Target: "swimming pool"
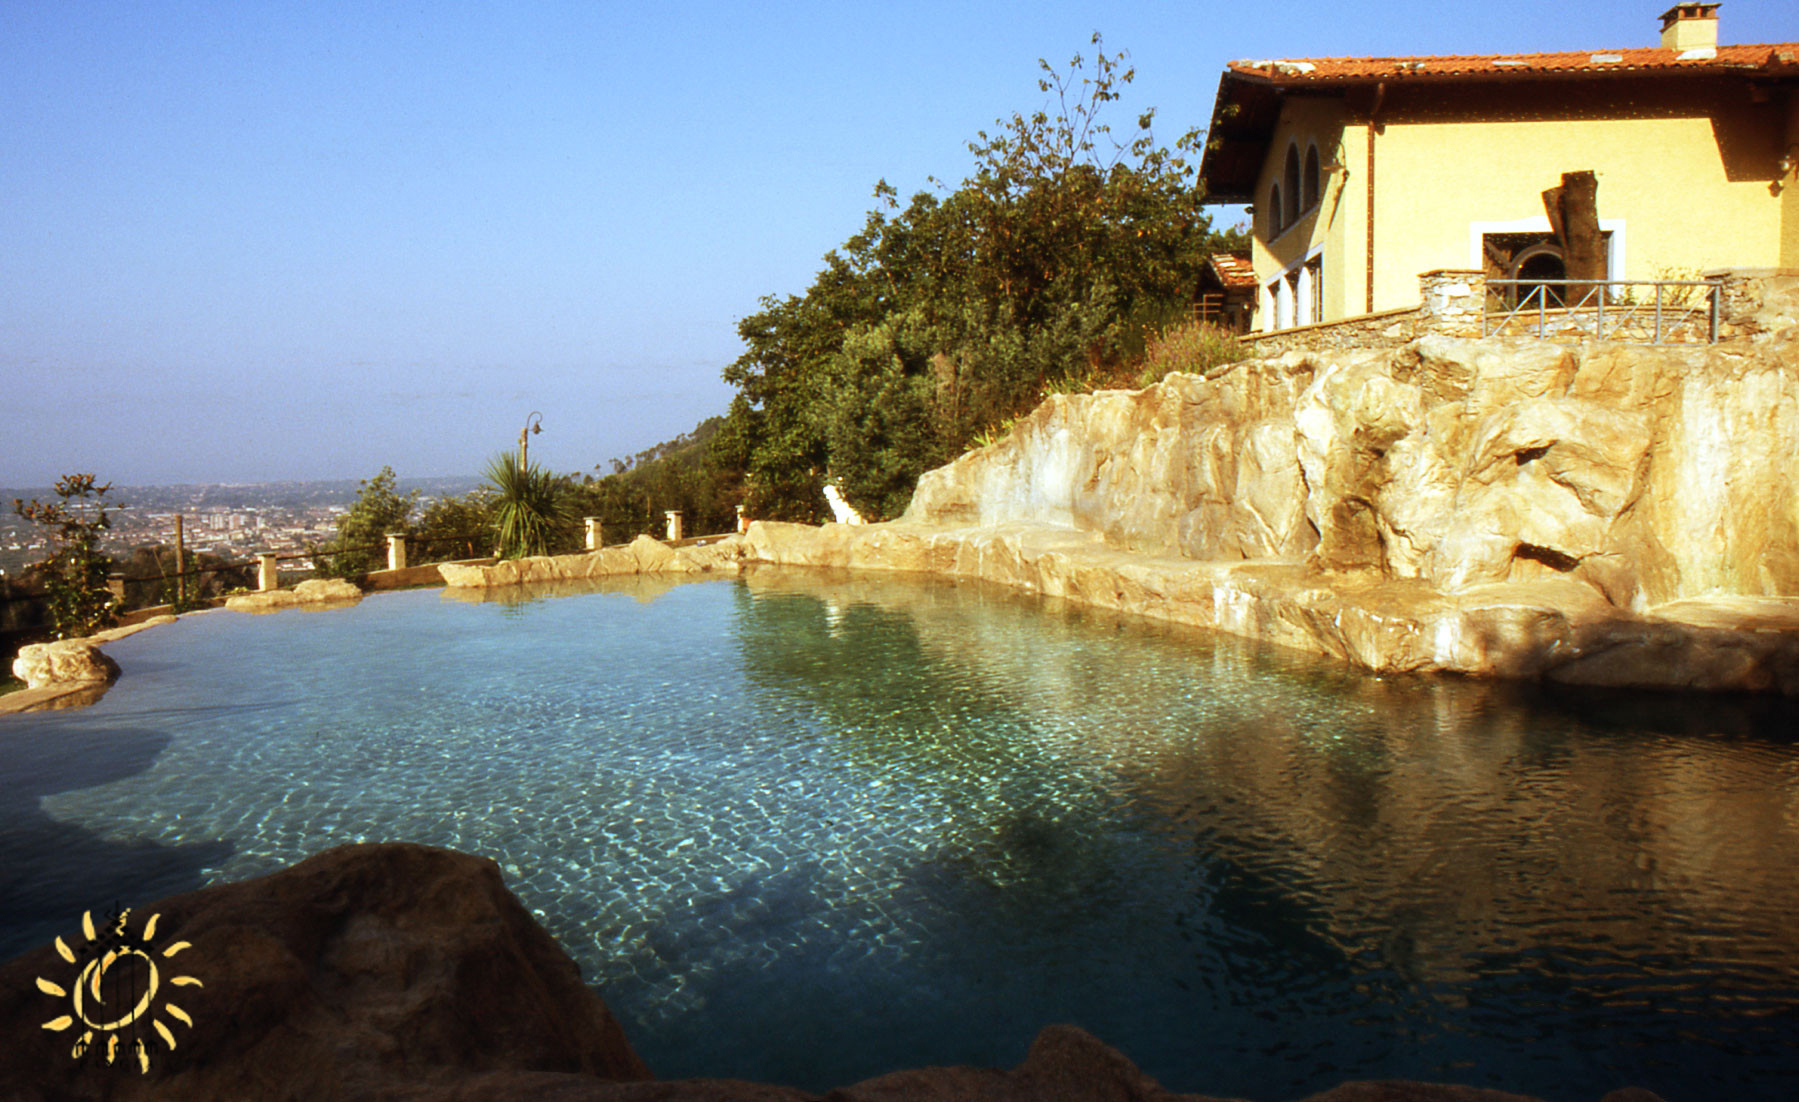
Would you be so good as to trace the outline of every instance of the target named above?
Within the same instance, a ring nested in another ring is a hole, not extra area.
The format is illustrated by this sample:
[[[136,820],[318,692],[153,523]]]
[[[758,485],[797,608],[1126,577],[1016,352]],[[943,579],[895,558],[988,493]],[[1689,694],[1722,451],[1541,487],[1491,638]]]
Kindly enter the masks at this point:
[[[1069,1020],[1092,1030],[1174,1089],[1286,1099],[1356,1076],[1443,1079],[1587,1101],[1628,1082],[1680,1097],[1789,1095],[1799,1079],[1790,1033],[1799,998],[1798,751],[1786,702],[1549,695],[1462,680],[1380,679],[1238,642],[1045,602],[984,585],[768,569],[745,580],[675,585],[646,578],[466,601],[439,590],[377,595],[340,612],[193,616],[109,646],[125,677],[94,709],[0,721],[0,957],[63,933],[79,911],[259,874],[346,840],[409,840],[487,854],[598,987],[658,1076],[727,1075],[824,1089],[905,1065],[1016,1063],[1043,1024]]]

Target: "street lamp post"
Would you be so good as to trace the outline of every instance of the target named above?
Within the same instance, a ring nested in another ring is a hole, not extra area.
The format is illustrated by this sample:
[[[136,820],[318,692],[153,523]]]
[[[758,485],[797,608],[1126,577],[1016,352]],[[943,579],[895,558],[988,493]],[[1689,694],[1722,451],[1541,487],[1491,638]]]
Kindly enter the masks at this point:
[[[520,436],[520,458],[519,467],[521,476],[526,474],[528,469],[527,462],[528,436],[532,433],[541,433],[541,413],[533,411],[528,417]]]

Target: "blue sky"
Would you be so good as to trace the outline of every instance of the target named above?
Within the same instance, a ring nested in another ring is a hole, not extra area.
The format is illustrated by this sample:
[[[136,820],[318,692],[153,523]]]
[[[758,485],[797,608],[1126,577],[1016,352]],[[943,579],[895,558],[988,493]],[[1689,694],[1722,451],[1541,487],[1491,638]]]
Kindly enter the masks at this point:
[[[125,484],[365,477],[388,463],[403,476],[470,475],[515,438],[531,410],[544,413],[532,458],[577,473],[687,430],[730,400],[719,373],[740,351],[734,325],[766,296],[803,292],[828,251],[860,227],[878,178],[908,193],[968,171],[966,142],[1003,115],[1038,108],[1037,58],[1062,66],[1100,30],[1108,50],[1128,49],[1139,76],[1112,119],[1121,132],[1153,105],[1165,140],[1207,121],[1221,66],[1240,57],[1512,52],[1654,45],[1664,3],[1212,3],[649,4],[579,3],[86,3],[73,0],[0,0],[0,487],[42,485],[82,469]],[[1720,9],[1722,42],[1799,41],[1799,7],[1786,0],[1731,0]]]

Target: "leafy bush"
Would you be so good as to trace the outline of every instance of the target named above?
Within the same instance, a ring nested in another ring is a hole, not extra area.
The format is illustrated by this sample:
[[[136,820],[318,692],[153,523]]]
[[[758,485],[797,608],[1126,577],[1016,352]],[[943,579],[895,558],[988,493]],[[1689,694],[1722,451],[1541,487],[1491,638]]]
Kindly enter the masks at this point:
[[[481,556],[490,553],[493,547],[493,515],[496,496],[492,489],[480,489],[460,497],[438,499],[426,509],[413,531],[415,542],[409,554],[409,561],[420,564]]]
[[[114,622],[118,605],[106,584],[112,561],[99,550],[100,534],[111,527],[103,498],[112,484],[98,485],[96,475],[85,473],[62,476],[53,488],[59,502],[13,500],[14,511],[25,520],[50,529],[51,555],[33,568],[40,573],[46,590],[54,635],[59,639],[88,636]]]

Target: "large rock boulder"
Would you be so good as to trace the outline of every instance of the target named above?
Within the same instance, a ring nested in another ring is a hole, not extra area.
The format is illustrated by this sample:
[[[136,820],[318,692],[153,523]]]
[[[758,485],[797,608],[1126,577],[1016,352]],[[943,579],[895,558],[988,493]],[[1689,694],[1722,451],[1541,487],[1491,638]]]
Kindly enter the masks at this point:
[[[162,624],[175,622],[177,616],[165,614],[147,618],[132,624],[103,630],[92,636],[24,646],[11,664],[14,676],[26,683],[27,689],[0,696],[0,714],[85,707],[101,699],[121,671],[115,662],[98,648],[102,645]]]
[[[101,651],[95,639],[79,638],[25,646],[21,648],[12,665],[13,676],[26,683],[28,689],[40,689],[60,684],[93,682],[108,683],[117,678],[120,671],[116,663]]]
[[[251,613],[267,613],[293,608],[301,608],[314,611],[348,607],[360,601],[363,591],[353,583],[343,579],[319,578],[301,582],[293,590],[271,590],[233,596],[227,599],[225,607],[230,610]]]
[[[143,1073],[124,1051],[116,1064],[70,1058],[79,1025],[53,1032],[42,1025],[70,1012],[70,999],[53,996],[44,983],[72,993],[78,969],[48,945],[0,967],[0,1093],[8,1097],[237,1099],[401,1097],[413,1092],[448,1094],[443,1085],[468,1078],[545,1072],[621,1081],[649,1078],[616,1022],[571,961],[507,890],[494,862],[446,850],[397,844],[340,846],[270,876],[168,898],[127,916],[126,928],[139,934],[156,914],[153,952],[164,981],[148,1015],[169,1029],[174,1049],[145,1021],[150,1069]],[[87,946],[79,915],[72,915],[64,944],[77,953]],[[171,986],[175,975],[193,976],[199,985]],[[529,1090],[515,1089],[487,1097],[525,1097]],[[192,1025],[165,1009],[174,1002]],[[184,941],[189,946],[166,958],[168,949]]]

